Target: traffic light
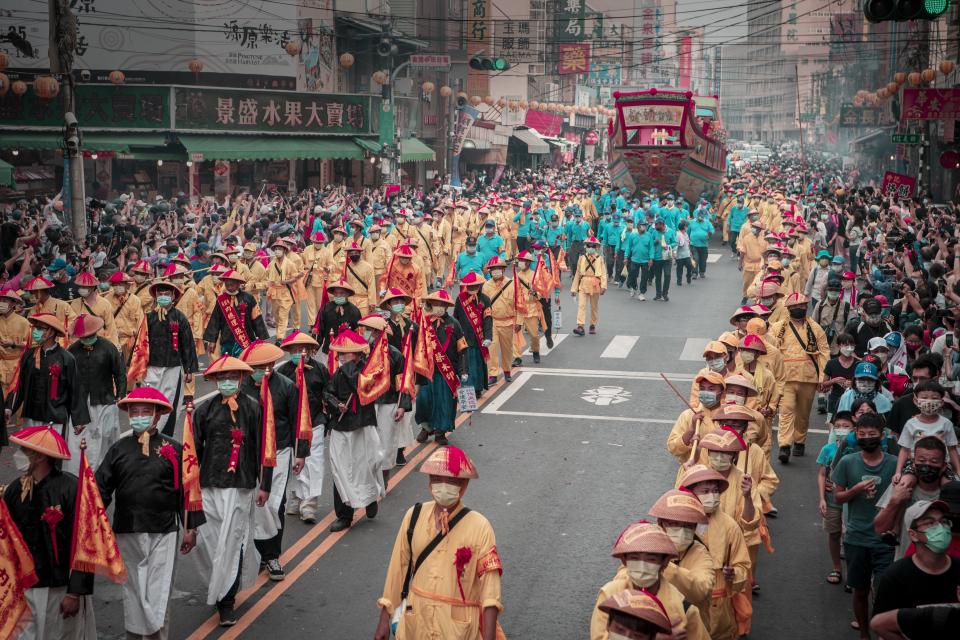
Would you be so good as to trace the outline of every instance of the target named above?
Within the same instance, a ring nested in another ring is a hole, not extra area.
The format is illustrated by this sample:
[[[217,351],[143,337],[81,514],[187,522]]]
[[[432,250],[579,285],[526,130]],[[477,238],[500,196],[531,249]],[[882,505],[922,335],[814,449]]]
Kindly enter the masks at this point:
[[[469,64],[470,68],[475,70],[498,71],[504,71],[511,68],[511,63],[504,58],[496,57],[474,56],[470,58]]]
[[[867,0],[864,5],[864,14],[867,20],[874,23],[889,21],[932,20],[938,19],[948,11],[950,6],[950,0]]]

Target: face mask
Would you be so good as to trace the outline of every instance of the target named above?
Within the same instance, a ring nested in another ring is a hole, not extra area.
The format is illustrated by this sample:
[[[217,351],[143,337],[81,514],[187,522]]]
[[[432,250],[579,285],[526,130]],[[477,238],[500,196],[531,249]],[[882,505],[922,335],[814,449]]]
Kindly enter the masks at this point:
[[[167,307],[171,305],[172,301],[172,296],[168,295],[159,295],[156,299],[157,304],[162,307]]]
[[[855,346],[844,346],[840,347],[841,354],[848,357],[853,355],[855,352]]]
[[[430,312],[433,316],[437,316],[437,317],[445,315],[446,307],[442,305],[438,305],[436,306],[432,306]]]
[[[283,257],[284,253],[282,250],[275,250],[274,249],[273,254],[275,258],[280,259]]]
[[[263,378],[265,374],[265,369],[256,368],[250,375],[253,380],[259,383]]]
[[[6,314],[10,309],[10,303],[4,302],[0,302],[0,313]]]
[[[290,360],[294,365],[298,365],[302,357],[302,354],[296,353],[298,354],[292,354],[290,358]]]
[[[145,281],[146,280],[146,276],[142,274],[136,273],[135,273],[133,277],[136,282],[141,283]]]
[[[836,302],[839,298],[839,292],[835,291],[828,291],[827,294],[827,298],[832,302]]]
[[[714,513],[720,505],[720,496],[719,492],[711,492],[698,496],[704,508],[705,513],[710,514]]]
[[[875,381],[871,380],[858,380],[855,382],[857,391],[863,394],[871,393],[876,390],[876,385]]]
[[[114,288],[115,293],[119,296],[123,296],[126,292],[126,288],[122,286],[118,286]]]
[[[724,398],[724,402],[728,404],[744,405],[745,400],[745,396],[739,394],[733,393],[727,393]]]
[[[707,367],[713,371],[718,372],[724,370],[726,366],[726,360],[722,356],[717,358],[713,358],[706,360]]]
[[[626,560],[627,573],[633,585],[642,588],[647,588],[656,584],[660,576],[661,565],[657,563],[642,561]]]
[[[99,283],[98,287],[100,291],[108,291],[110,286],[109,283]]]
[[[710,466],[715,470],[721,472],[729,470],[732,465],[732,459],[729,454],[722,452],[708,451],[708,457]]]
[[[28,456],[21,450],[18,450],[13,453],[13,462],[16,469],[19,473],[24,474],[30,470],[31,462]]]
[[[909,352],[913,353],[917,352],[920,348],[921,344],[917,343],[913,343],[907,342],[906,347]]]
[[[36,328],[34,328],[31,332],[32,341],[36,344],[42,343],[44,336],[44,330]]]
[[[346,303],[346,297],[342,296],[336,296],[332,297],[333,302],[337,305],[342,305]]]
[[[942,399],[921,399],[916,403],[922,415],[930,416],[936,415],[939,411],[943,404]]]
[[[586,247],[585,252],[588,255],[592,255],[596,254],[596,249],[594,248],[587,248]]]
[[[761,304],[767,307],[767,308],[771,308],[775,305],[776,301],[776,297],[765,297],[761,299]]]
[[[476,246],[468,246],[466,249],[468,255],[472,255],[476,254]]]
[[[79,340],[83,345],[90,346],[94,345],[97,341],[98,336],[95,335],[87,337],[81,338]]]
[[[91,294],[93,290],[89,288],[79,288],[78,291],[78,295],[81,297],[87,297]]]
[[[803,319],[806,317],[807,311],[803,306],[798,308],[791,308],[789,311],[790,317],[793,319]]]
[[[837,442],[841,443],[845,442],[851,430],[846,428],[838,428],[833,430],[837,441]]]
[[[917,464],[915,467],[915,471],[918,479],[925,483],[932,483],[936,481],[941,477],[943,470],[939,467],[927,464]]]
[[[842,269],[843,265],[834,264],[832,265],[831,266],[831,270],[836,273],[839,273]]]
[[[945,552],[949,546],[951,541],[952,535],[950,528],[944,523],[939,523],[927,529],[924,533],[927,539],[925,546],[933,552],[937,554],[941,554]]]
[[[880,447],[881,441],[881,437],[877,436],[875,437],[861,438],[857,438],[856,442],[859,448],[868,453],[871,453],[875,451]]]
[[[783,258],[782,261],[783,266],[786,267],[790,265],[791,263],[791,259],[787,258]]]
[[[239,383],[237,380],[219,380],[217,383],[218,390],[223,396],[228,397],[235,395],[238,391]]]
[[[881,319],[880,315],[868,314],[864,316],[864,320],[867,324],[871,326],[875,326],[879,324]]]
[[[502,278],[504,273],[503,269],[493,269],[492,268],[491,273],[492,278],[497,279],[498,279]]]
[[[693,529],[682,527],[664,527],[665,532],[671,539],[677,547],[678,551],[681,553],[685,552],[690,546],[694,540],[695,532]]]
[[[829,265],[829,261],[825,259],[823,260],[821,260],[817,263],[819,263],[820,267],[825,268]]]
[[[525,261],[520,261],[519,266],[519,270],[524,271],[528,270],[529,268],[529,263]]]
[[[350,261],[355,263],[360,261],[360,257],[362,257],[358,254],[351,254],[349,257]]]
[[[460,487],[454,484],[439,482],[435,482],[430,484],[430,492],[436,502],[442,506],[448,508],[453,506],[460,500]]]
[[[711,407],[715,406],[718,402],[718,392],[701,390],[697,392],[700,403],[707,407]]]
[[[751,351],[741,351],[740,353],[741,359],[744,364],[750,364],[754,362],[756,358],[755,352]]]
[[[142,433],[148,430],[153,425],[154,416],[150,415],[145,416],[137,416],[129,418],[129,423],[132,430],[137,433]]]

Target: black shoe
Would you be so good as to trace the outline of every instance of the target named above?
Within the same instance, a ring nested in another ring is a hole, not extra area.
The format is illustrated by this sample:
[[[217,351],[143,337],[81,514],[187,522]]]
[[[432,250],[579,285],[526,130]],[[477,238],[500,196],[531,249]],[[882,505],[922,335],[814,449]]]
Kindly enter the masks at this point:
[[[789,446],[783,446],[779,448],[779,453],[778,457],[779,461],[783,464],[788,464],[790,458],[791,452]]]
[[[219,622],[219,626],[224,627],[230,627],[235,625],[238,621],[238,617],[235,612],[233,604],[228,605],[222,604],[218,604]]]
[[[551,334],[547,334],[545,337],[547,347],[552,349],[554,346],[554,341]]]
[[[774,519],[778,517],[778,510],[776,507],[772,507],[771,510],[764,514],[767,518],[772,518]]]
[[[425,428],[421,428],[421,430],[415,438],[418,443],[424,443],[430,435],[431,431]]]
[[[657,295],[656,297],[655,295],[654,301],[662,301],[662,299],[663,299],[661,295]]]
[[[539,364],[541,360],[540,358],[540,354],[538,353],[532,353],[533,361],[535,364]]]
[[[511,373],[505,371],[504,376],[506,382],[511,382],[512,380],[512,378]]]
[[[333,533],[345,530],[351,527],[352,523],[352,520],[344,518],[338,518],[329,526],[329,531]]]
[[[396,466],[405,466],[407,463],[404,453],[403,449],[398,449],[396,459]]]
[[[436,444],[441,446],[445,446],[449,444],[448,440],[444,432],[437,432],[434,438]]]
[[[666,302],[670,300],[669,299],[668,295],[664,294],[662,298],[662,301]]]
[[[692,279],[688,279],[687,282],[688,286],[689,285],[692,283]]]
[[[285,579],[285,573],[278,559],[273,559],[266,562],[266,567],[270,581],[281,581]]]
[[[365,513],[367,518],[372,519],[376,518],[378,511],[378,503],[379,502],[375,501],[365,507]]]
[[[589,328],[589,334],[591,335],[595,335],[596,333],[596,329],[595,325],[590,325]]]
[[[488,387],[491,387],[497,383],[497,377],[495,376],[489,376],[488,379]]]
[[[583,326],[578,326],[571,332],[575,335],[581,337],[585,335],[585,332]]]
[[[522,365],[522,359],[519,357],[517,357],[513,359],[512,364],[513,367],[517,367]]]
[[[792,454],[796,457],[804,457],[805,453],[805,443],[795,443],[793,446],[793,450]]]
[[[682,287],[682,282],[678,281],[676,284],[677,287]]]

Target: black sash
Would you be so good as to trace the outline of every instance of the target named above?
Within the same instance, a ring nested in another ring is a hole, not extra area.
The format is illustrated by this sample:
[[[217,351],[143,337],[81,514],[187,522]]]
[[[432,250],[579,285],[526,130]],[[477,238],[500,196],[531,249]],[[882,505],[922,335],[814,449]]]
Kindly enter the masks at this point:
[[[504,287],[500,289],[497,293],[490,301],[488,308],[492,308],[494,304],[498,299],[510,285],[509,281]]]
[[[811,361],[815,369],[818,379],[820,376],[820,368],[817,360],[809,349],[808,343],[805,343],[801,338],[798,332],[791,321],[786,320],[799,345],[802,346],[806,354]]]
[[[359,284],[364,287],[364,291],[368,291],[368,287],[362,280],[358,274],[352,269],[348,263],[346,267],[350,272],[356,279]]]

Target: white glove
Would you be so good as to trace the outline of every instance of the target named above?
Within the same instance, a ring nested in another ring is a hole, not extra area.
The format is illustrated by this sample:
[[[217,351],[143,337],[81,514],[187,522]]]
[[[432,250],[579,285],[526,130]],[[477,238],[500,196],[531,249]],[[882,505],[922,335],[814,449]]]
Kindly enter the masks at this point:
[[[462,382],[467,382],[469,378],[469,376],[468,374],[464,374],[460,376],[461,383]]]
[[[485,339],[484,341],[483,339],[482,346],[485,348],[489,347],[491,343],[491,340]]]

